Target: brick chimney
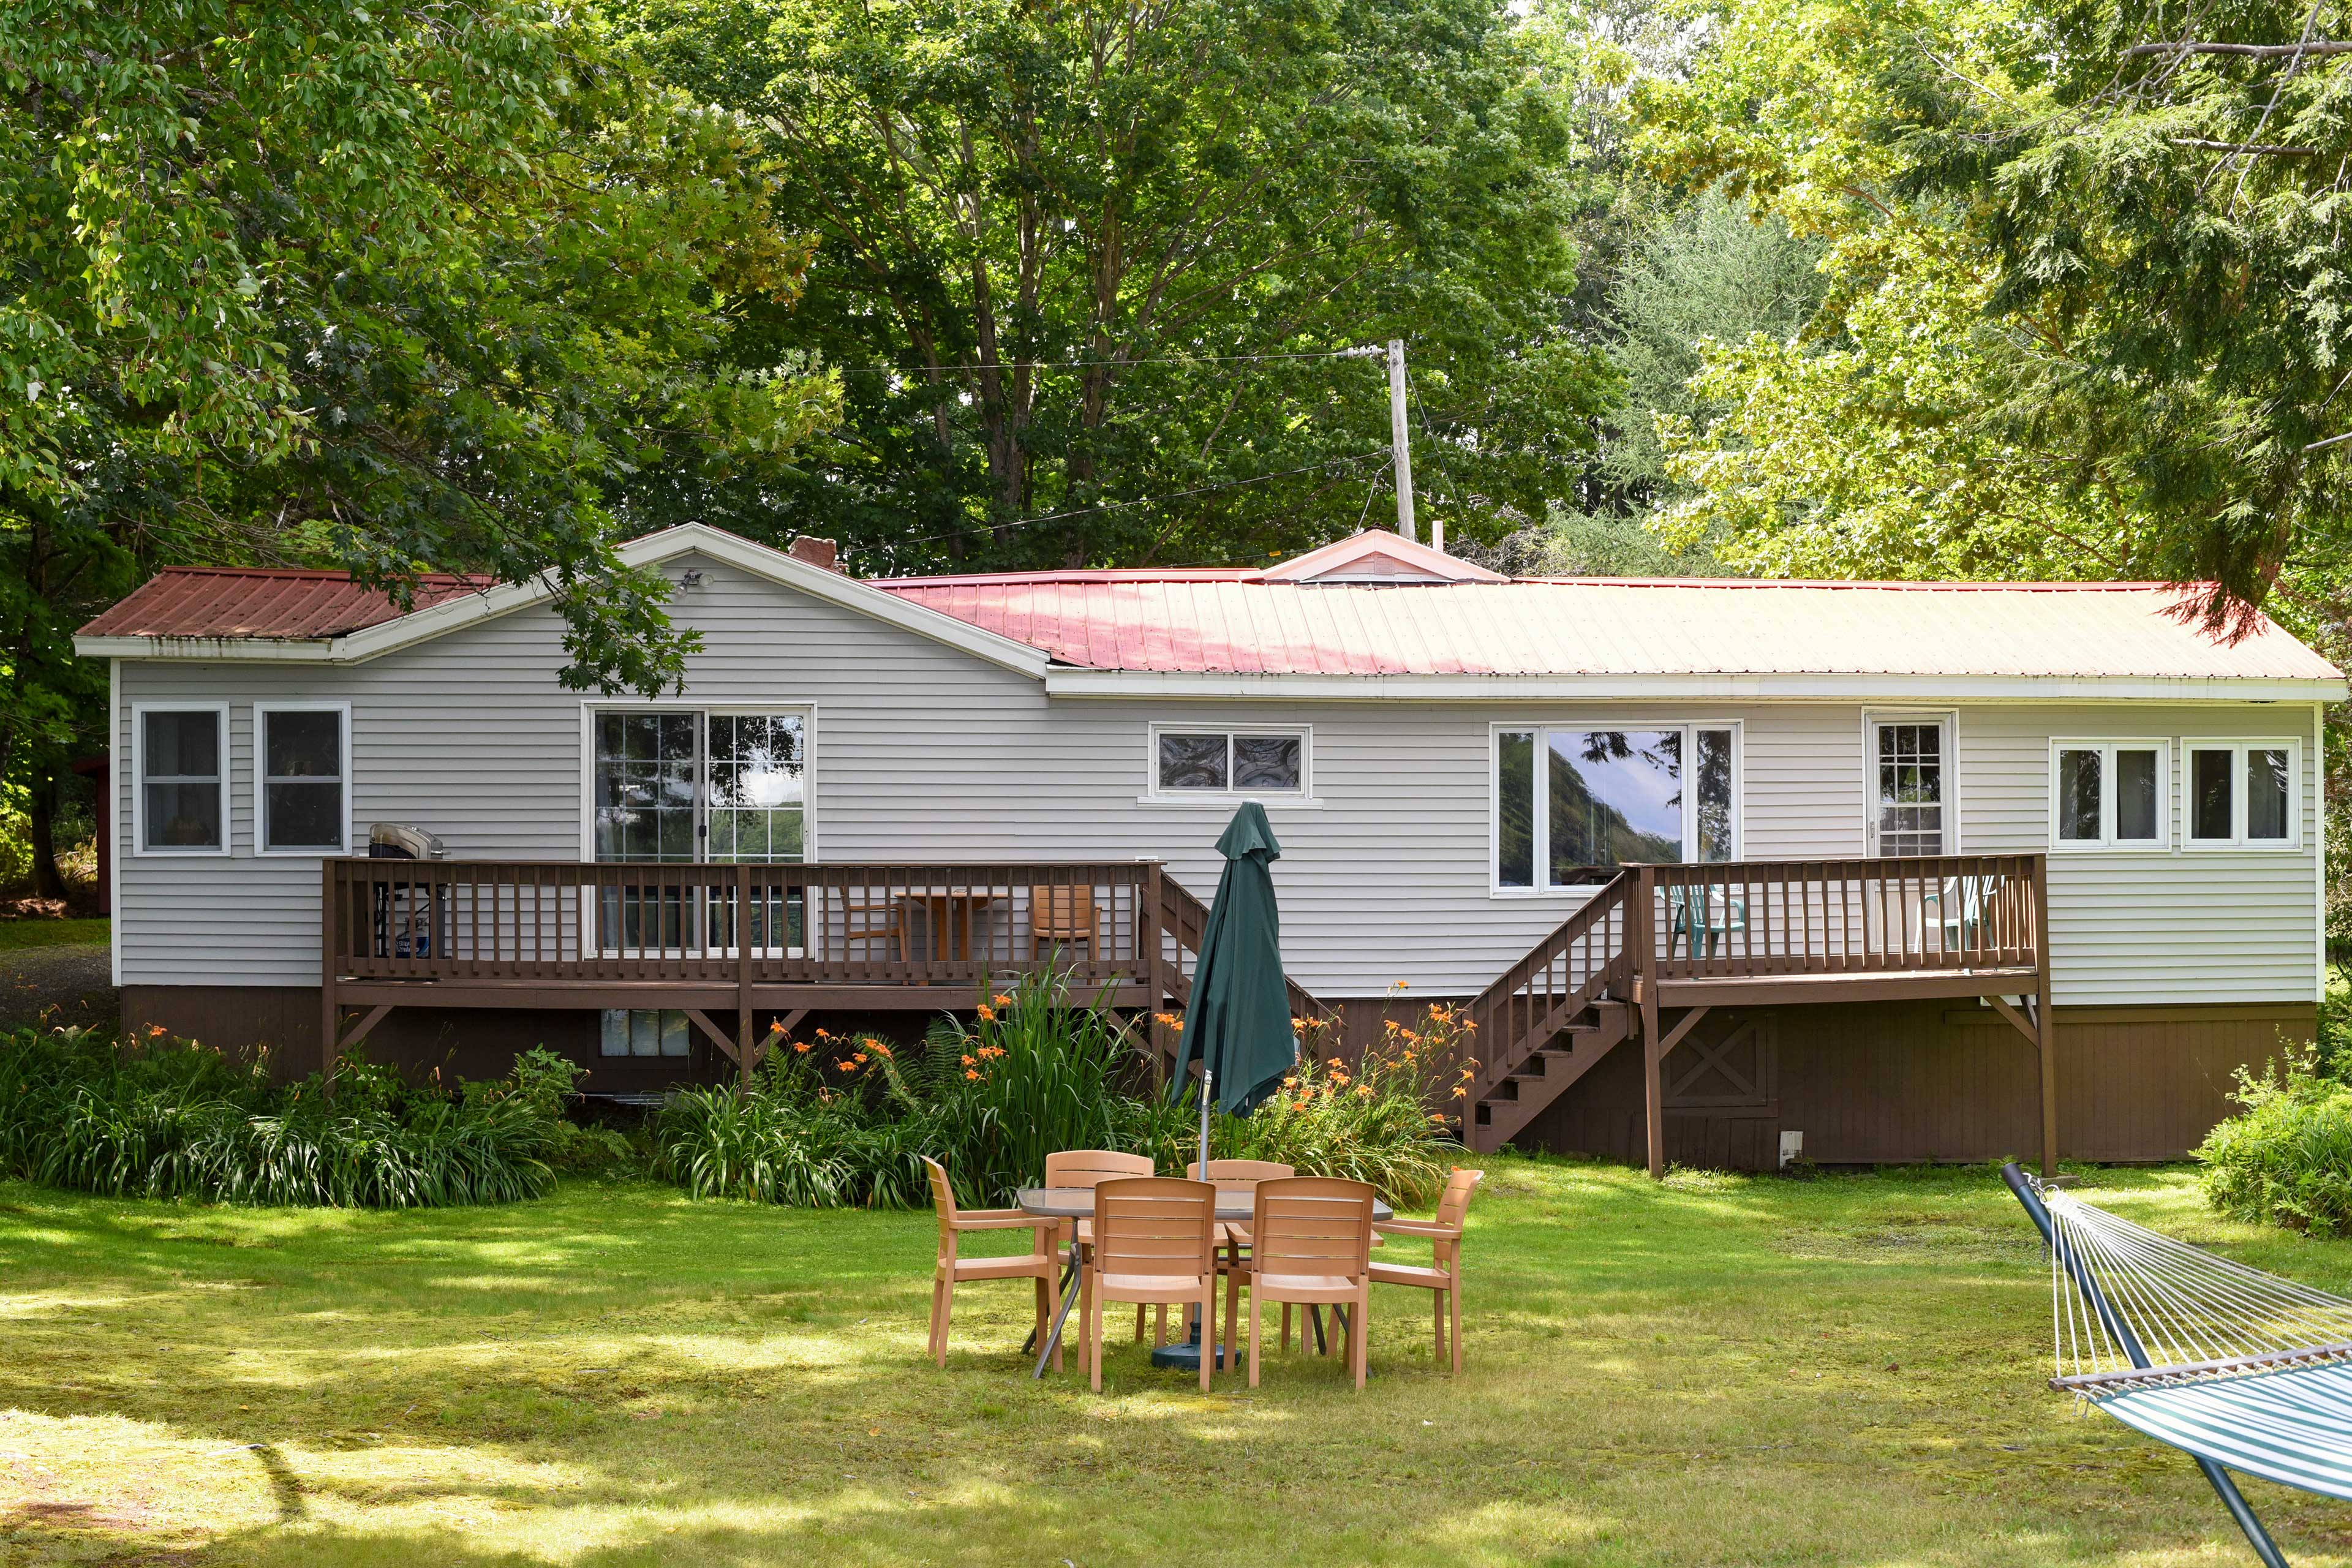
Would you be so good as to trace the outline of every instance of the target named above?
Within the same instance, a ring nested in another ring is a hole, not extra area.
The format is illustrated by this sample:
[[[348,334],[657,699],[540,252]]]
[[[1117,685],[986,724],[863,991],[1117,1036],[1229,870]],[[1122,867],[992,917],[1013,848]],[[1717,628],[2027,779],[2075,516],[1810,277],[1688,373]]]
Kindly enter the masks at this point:
[[[837,572],[837,547],[835,540],[810,536],[797,536],[789,544],[787,553],[793,558],[826,570]]]

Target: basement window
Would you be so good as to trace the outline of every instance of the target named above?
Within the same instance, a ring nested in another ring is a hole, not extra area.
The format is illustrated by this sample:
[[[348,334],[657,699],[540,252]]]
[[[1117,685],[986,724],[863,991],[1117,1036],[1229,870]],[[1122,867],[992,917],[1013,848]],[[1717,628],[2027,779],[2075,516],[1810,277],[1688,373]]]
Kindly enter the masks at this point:
[[[684,1058],[690,1055],[689,1023],[683,1010],[606,1009],[602,1012],[601,1056],[604,1058]]]

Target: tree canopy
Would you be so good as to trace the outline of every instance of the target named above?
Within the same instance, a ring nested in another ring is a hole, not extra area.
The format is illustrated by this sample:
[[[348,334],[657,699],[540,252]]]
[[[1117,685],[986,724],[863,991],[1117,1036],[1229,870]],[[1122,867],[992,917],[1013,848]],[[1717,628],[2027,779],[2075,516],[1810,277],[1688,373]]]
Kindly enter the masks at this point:
[[[774,482],[650,487],[637,493],[651,517],[694,510],[760,536],[813,529],[840,536],[866,567],[1224,562],[1309,544],[1353,528],[1385,489],[1388,403],[1379,363],[1339,353],[1396,336],[1410,340],[1423,500],[1458,531],[1494,531],[1533,514],[1573,479],[1611,382],[1607,363],[1565,326],[1563,300],[1574,284],[1575,136],[1541,39],[1492,0],[1188,0],[1145,7],[954,0],[621,0],[622,31],[671,80],[756,119],[782,171],[775,221],[817,239],[804,298],[792,312],[746,318],[737,351],[749,363],[812,352],[843,374],[845,419],[800,471]]]
[[[403,598],[424,569],[549,582],[568,621],[571,684],[651,690],[677,679],[684,646],[662,615],[667,585],[622,567],[615,501],[628,477],[652,467],[718,474],[771,469],[832,413],[831,384],[781,364],[736,367],[717,353],[744,300],[781,310],[795,294],[808,245],[774,223],[764,153],[744,125],[634,72],[573,20],[510,0],[469,5],[21,0],[0,13],[0,663],[13,689],[0,725],[0,776],[47,780],[66,751],[93,742],[105,674],[72,659],[72,627],[162,561],[341,565]]]

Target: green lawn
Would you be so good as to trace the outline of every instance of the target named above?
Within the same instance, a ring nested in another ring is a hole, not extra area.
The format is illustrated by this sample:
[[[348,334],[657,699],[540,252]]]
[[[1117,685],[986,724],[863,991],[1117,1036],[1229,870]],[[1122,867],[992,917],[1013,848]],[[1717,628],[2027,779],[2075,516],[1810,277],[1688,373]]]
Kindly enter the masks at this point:
[[[110,921],[105,918],[68,920],[29,919],[0,920],[0,952],[40,947],[92,945],[104,946],[110,942]]]
[[[1425,1296],[1385,1289],[1377,1299],[1370,1391],[1354,1394],[1335,1362],[1284,1361],[1254,1395],[1234,1378],[1206,1398],[1119,1342],[1100,1399],[1070,1375],[1031,1384],[1017,1358],[1019,1288],[968,1288],[945,1373],[920,1359],[932,1224],[927,1215],[782,1212],[686,1200],[662,1188],[572,1184],[551,1200],[507,1209],[398,1215],[247,1212],[103,1201],[0,1186],[0,1562],[502,1564],[994,1563],[2114,1564],[2137,1568],[2251,1561],[2187,1460],[2048,1393],[2048,1279],[2022,1215],[1985,1171],[1796,1180],[1682,1176],[1660,1187],[1620,1168],[1501,1159],[1473,1212],[1465,1376],[1432,1370]],[[2305,1243],[2221,1224],[2200,1209],[2184,1173],[2096,1173],[2104,1198],[2136,1217],[2336,1290],[2352,1289],[2352,1244]],[[2352,1563],[2352,1508],[2247,1483],[2298,1564]]]

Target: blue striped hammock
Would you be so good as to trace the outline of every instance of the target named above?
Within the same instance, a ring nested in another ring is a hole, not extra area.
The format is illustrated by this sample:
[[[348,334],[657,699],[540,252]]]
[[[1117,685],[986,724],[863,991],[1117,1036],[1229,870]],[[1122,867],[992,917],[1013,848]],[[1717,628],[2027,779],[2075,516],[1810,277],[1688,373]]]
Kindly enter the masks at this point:
[[[2002,1173],[2048,1243],[2053,1279],[2053,1321],[2058,1373],[2051,1383],[2147,1436],[2182,1449],[2193,1457],[2265,1565],[2284,1568],[2286,1561],[2239,1492],[2230,1470],[2352,1501],[2352,1302],[2238,1264],[2111,1215],[2026,1176],[2012,1163]]]

